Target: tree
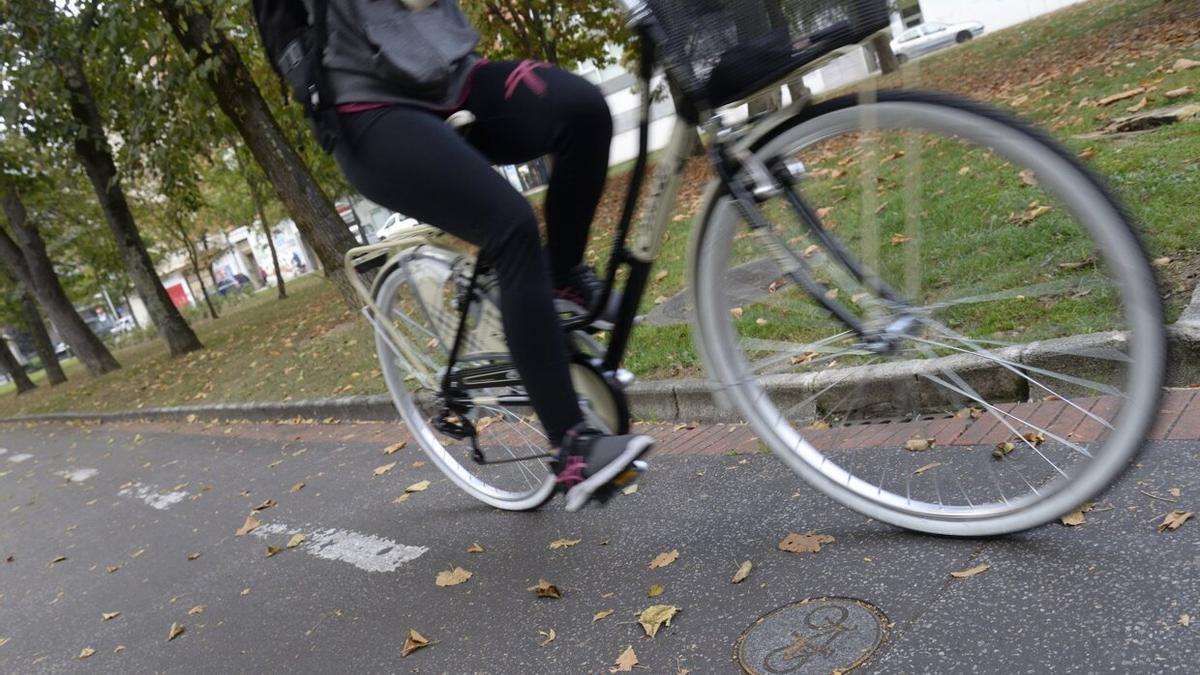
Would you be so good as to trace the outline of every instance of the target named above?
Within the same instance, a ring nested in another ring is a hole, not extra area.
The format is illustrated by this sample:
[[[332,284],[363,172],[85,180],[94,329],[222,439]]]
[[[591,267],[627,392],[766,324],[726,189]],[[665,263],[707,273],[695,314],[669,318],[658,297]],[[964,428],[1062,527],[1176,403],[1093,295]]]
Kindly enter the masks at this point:
[[[245,181],[254,206],[255,211],[265,235],[275,273],[278,295],[279,299],[287,299],[285,283],[279,261],[273,233],[269,222],[267,218],[263,200],[260,190],[260,177],[254,172],[243,157],[243,146],[239,144],[234,151],[234,156],[240,173]]]
[[[205,1],[171,0],[152,0],[165,19],[176,39],[188,54],[197,74],[211,89],[220,107],[235,127],[293,219],[305,240],[312,245],[328,276],[351,307],[357,307],[359,301],[342,268],[342,257],[356,242],[325,192],[315,180],[308,166],[289,142],[262,96],[238,49],[214,22],[215,8]]]
[[[626,26],[626,15],[610,0],[464,0],[463,8],[481,33],[481,52],[496,58],[536,59],[568,68],[590,61],[601,67],[612,64],[616,58],[614,48],[619,51],[628,45],[632,37]]]
[[[47,330],[36,302],[25,286],[18,286],[17,291],[24,326],[30,335],[47,376],[47,381],[52,387],[65,383],[67,379],[59,361],[54,345]]]
[[[37,387],[30,379],[24,368],[17,360],[11,351],[6,340],[0,335],[0,368],[14,381],[18,396],[33,390]]]

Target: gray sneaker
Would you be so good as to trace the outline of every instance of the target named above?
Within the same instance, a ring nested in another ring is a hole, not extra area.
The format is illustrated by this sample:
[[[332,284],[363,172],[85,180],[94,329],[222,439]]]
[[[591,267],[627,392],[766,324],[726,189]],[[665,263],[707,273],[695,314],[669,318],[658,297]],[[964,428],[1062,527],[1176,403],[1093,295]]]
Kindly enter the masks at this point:
[[[590,499],[605,502],[613,493],[634,483],[644,470],[645,464],[639,461],[653,446],[655,440],[645,435],[606,436],[599,432],[585,428],[569,431],[564,441],[563,447],[553,464],[559,489],[566,490],[566,511],[571,512],[579,511]]]

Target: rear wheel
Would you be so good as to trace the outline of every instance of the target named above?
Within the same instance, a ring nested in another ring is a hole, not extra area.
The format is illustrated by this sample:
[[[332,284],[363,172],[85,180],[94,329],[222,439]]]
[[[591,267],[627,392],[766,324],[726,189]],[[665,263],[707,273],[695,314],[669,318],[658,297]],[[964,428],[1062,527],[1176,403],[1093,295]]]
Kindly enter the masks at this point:
[[[964,31],[959,33],[956,37],[956,42],[960,44],[969,41],[973,39],[973,34],[968,31]]]
[[[1076,508],[1110,483],[1139,449],[1157,411],[1164,370],[1165,338],[1156,280],[1140,244],[1122,211],[1096,179],[1046,137],[995,111],[962,100],[914,92],[881,92],[870,105],[848,97],[821,104],[767,134],[749,149],[769,167],[783,159],[800,173],[796,188],[830,237],[823,242],[779,196],[760,205],[772,232],[749,232],[730,199],[717,199],[704,217],[694,251],[695,320],[707,363],[726,394],[775,453],[811,484],[857,512],[913,530],[960,536],[993,535],[1037,526]],[[813,276],[869,330],[870,340],[849,331],[784,272],[799,260],[810,266]],[[838,245],[869,271],[864,283],[836,255]]]

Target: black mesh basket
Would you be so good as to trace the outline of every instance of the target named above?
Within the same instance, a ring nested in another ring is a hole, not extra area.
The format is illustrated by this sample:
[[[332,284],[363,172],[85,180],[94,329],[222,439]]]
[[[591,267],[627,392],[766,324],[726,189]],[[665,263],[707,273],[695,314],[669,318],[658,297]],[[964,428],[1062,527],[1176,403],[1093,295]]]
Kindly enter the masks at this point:
[[[804,65],[840,47],[861,42],[891,23],[886,0],[648,0],[648,5],[663,31],[664,43],[659,46],[668,69],[689,99],[703,107],[715,107],[742,99]]]

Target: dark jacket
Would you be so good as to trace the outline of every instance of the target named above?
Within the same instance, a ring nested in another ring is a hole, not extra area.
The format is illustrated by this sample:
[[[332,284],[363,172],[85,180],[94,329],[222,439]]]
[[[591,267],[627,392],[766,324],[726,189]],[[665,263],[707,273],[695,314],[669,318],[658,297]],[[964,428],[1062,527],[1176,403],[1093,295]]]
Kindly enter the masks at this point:
[[[479,36],[460,9],[457,0],[439,0],[423,10],[411,11],[399,0],[329,0],[326,47],[323,62],[337,103],[408,103],[436,109],[452,109],[461,103],[470,73],[480,59],[474,52]]]

